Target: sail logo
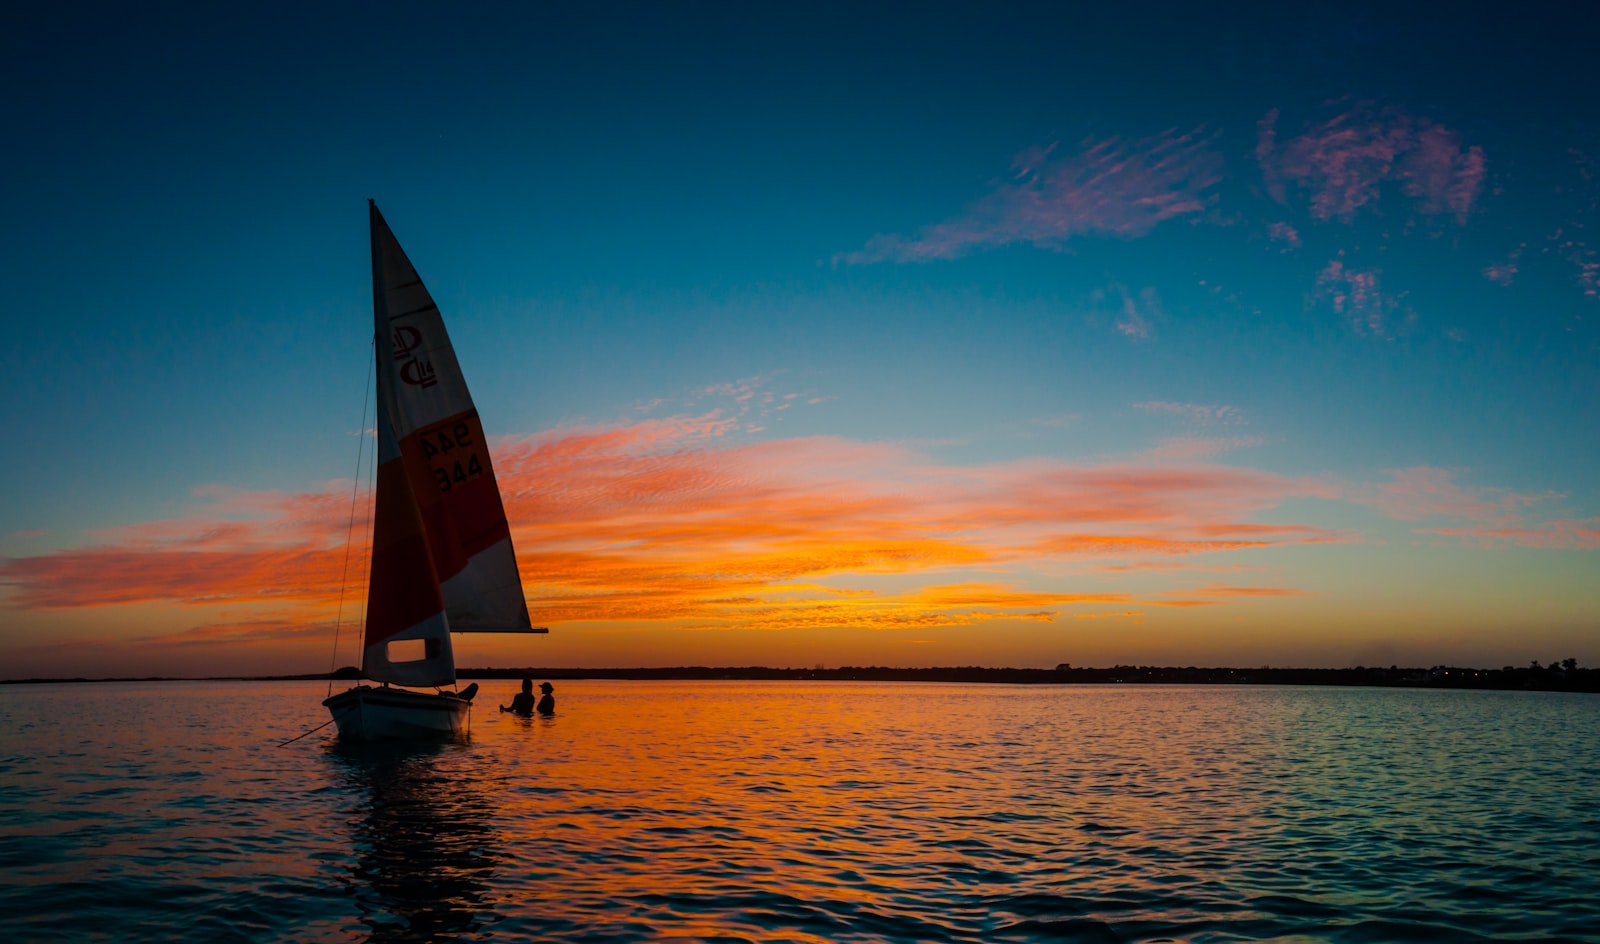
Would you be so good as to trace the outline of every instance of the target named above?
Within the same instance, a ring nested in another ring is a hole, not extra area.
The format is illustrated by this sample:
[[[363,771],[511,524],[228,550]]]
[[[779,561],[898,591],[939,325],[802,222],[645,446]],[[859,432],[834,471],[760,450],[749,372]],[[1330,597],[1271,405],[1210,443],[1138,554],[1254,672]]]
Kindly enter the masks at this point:
[[[399,373],[402,380],[408,384],[425,388],[435,385],[437,381],[437,374],[430,362],[418,360],[411,360],[400,366]]]
[[[420,331],[413,327],[404,325],[395,327],[393,339],[394,357],[397,362],[409,357],[411,353],[421,346],[422,341]]]
[[[393,339],[394,358],[397,364],[400,378],[409,385],[426,388],[437,384],[437,373],[431,362],[411,355],[422,346],[422,338],[420,332],[414,327],[402,325],[395,328]]]

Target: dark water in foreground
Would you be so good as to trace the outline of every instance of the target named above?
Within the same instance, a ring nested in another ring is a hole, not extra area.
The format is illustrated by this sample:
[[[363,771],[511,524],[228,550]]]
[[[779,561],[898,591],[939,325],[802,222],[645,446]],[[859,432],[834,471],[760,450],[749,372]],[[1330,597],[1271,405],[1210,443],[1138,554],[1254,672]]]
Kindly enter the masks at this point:
[[[0,687],[0,937],[24,941],[300,941],[665,940],[832,941],[1600,941],[1600,696],[1570,694],[1347,689],[575,681],[559,683],[557,717],[527,721],[497,713],[513,683],[485,682],[470,743],[387,753],[342,751],[322,732],[280,749],[275,743],[321,722],[325,683],[145,683]]]

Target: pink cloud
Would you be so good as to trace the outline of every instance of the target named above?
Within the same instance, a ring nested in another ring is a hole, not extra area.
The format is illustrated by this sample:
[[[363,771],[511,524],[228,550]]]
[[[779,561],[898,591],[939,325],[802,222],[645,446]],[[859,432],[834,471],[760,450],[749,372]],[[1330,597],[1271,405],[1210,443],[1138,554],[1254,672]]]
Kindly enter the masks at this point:
[[[1168,133],[1140,140],[1085,140],[1077,151],[1059,154],[1055,145],[1030,149],[1014,159],[1012,178],[1001,181],[957,218],[922,228],[910,236],[886,234],[873,237],[862,250],[837,256],[835,262],[862,264],[889,261],[908,262],[955,258],[978,249],[1024,242],[1042,248],[1060,248],[1075,236],[1096,235],[1130,238],[1144,235],[1167,220],[1197,217],[1215,202],[1214,189],[1221,179],[1222,162],[1212,145],[1213,137],[1196,130],[1187,134]]]
[[[1269,193],[1279,203],[1290,204],[1290,188],[1303,197],[1314,220],[1351,222],[1359,214],[1376,208],[1385,187],[1397,186],[1417,211],[1430,216],[1448,215],[1464,225],[1481,193],[1486,175],[1486,159],[1480,146],[1464,146],[1458,132],[1425,118],[1414,117],[1400,109],[1356,106],[1321,122],[1308,122],[1300,134],[1285,138],[1278,136],[1278,110],[1271,111],[1258,125],[1257,160]]]
[[[1570,194],[1574,215],[1565,226],[1558,228],[1549,239],[1560,255],[1573,267],[1577,281],[1585,296],[1600,299],[1600,252],[1588,245],[1585,233],[1596,221],[1597,210],[1600,210],[1600,187],[1596,187],[1596,176],[1593,159],[1579,148],[1568,148],[1579,180],[1575,187],[1560,189]]]
[[[1525,521],[1530,509],[1543,503],[1559,501],[1566,496],[1557,493],[1527,494],[1501,488],[1475,487],[1458,484],[1450,470],[1419,467],[1394,471],[1391,481],[1349,491],[1348,500],[1372,507],[1397,520],[1416,521],[1432,518],[1451,518],[1467,520],[1471,525],[1417,529],[1415,533],[1457,538],[1470,545],[1485,548],[1521,547],[1577,550],[1600,549],[1600,518],[1561,518],[1538,522]]]
[[[1484,276],[1497,284],[1504,286],[1510,286],[1519,271],[1518,265],[1520,257],[1526,246],[1524,242],[1510,252],[1505,261],[1487,266],[1483,269]]]
[[[1392,518],[1403,520],[1418,520],[1431,517],[1455,517],[1508,528],[1520,528],[1523,510],[1540,502],[1560,498],[1557,494],[1525,495],[1502,489],[1468,487],[1456,483],[1450,470],[1427,467],[1417,467],[1393,471],[1391,481],[1351,493],[1350,500],[1377,509]]]
[[[1268,234],[1270,239],[1275,242],[1281,242],[1286,244],[1285,252],[1298,248],[1303,244],[1299,232],[1292,225],[1282,222],[1275,222],[1268,225]]]
[[[1333,259],[1319,272],[1310,297],[1311,303],[1324,305],[1347,320],[1357,334],[1391,339],[1396,332],[1410,329],[1416,317],[1402,306],[1403,294],[1395,295],[1382,290],[1381,270],[1348,268],[1342,259]]]
[[[1559,256],[1572,265],[1577,283],[1585,296],[1592,298],[1600,297],[1600,252],[1588,246],[1585,239],[1571,234],[1564,227],[1559,229],[1549,238]],[[1572,228],[1580,233],[1584,227],[1582,223],[1575,223]]]
[[[1464,224],[1482,190],[1486,174],[1486,163],[1482,149],[1478,146],[1462,147],[1460,136],[1454,131],[1425,119],[1414,121],[1409,150],[1402,153],[1399,171],[1406,193],[1417,201],[1423,212],[1430,214],[1450,213],[1459,224]]]

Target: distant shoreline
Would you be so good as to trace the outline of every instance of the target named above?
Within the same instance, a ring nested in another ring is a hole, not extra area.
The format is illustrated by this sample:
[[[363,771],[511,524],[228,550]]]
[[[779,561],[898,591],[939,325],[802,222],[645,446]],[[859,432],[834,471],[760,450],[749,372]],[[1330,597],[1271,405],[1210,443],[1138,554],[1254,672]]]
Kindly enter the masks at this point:
[[[1600,669],[1534,665],[1521,668],[1482,669],[1438,666],[1430,668],[1232,668],[1125,666],[1086,668],[1063,666],[1053,669],[962,667],[896,668],[880,666],[800,669],[796,668],[683,666],[652,668],[561,668],[551,667],[469,668],[457,670],[460,679],[518,679],[524,677],[555,679],[833,681],[944,682],[1004,684],[1153,684],[1342,686],[1600,692]],[[39,678],[0,680],[0,684],[162,681],[294,681],[356,679],[356,669],[348,668],[329,673],[259,676],[71,678]]]

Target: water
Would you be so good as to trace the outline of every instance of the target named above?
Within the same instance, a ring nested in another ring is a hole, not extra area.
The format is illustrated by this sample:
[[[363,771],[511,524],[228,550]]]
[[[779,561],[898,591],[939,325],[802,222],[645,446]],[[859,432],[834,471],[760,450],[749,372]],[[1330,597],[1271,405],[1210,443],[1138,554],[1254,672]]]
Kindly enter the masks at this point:
[[[325,683],[133,683],[0,687],[0,937],[21,941],[1086,941],[1600,941],[1600,697],[1590,695],[1357,689],[560,681],[555,718],[525,720],[493,711],[514,692],[514,682],[485,682],[469,743],[386,751],[344,751],[323,731],[280,749],[276,743],[321,722]]]

